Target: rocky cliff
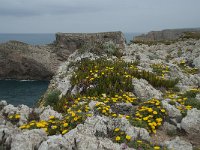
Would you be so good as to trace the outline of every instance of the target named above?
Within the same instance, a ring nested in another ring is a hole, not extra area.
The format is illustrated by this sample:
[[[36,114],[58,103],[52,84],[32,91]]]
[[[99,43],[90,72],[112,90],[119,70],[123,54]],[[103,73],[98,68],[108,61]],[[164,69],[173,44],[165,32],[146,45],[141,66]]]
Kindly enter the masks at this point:
[[[139,36],[134,37],[133,41],[136,42],[151,42],[158,41],[156,42],[163,41],[173,41],[177,40],[181,38],[189,38],[193,36],[193,37],[198,36],[199,38],[200,32],[200,28],[194,28],[190,29],[170,29],[159,31],[152,31],[146,34],[143,34]]]
[[[125,44],[124,35],[120,32],[106,32],[104,33],[93,33],[89,34],[79,33],[60,33],[56,34],[56,41],[52,44],[41,46],[34,46],[24,43],[16,41],[11,41],[6,43],[0,44],[0,79],[22,79],[45,80],[49,80],[55,73],[59,65],[63,62],[67,60],[68,56],[76,50],[81,48],[84,50],[90,47],[91,49],[93,44],[101,46],[107,42],[111,42],[117,46],[115,48],[124,49]]]

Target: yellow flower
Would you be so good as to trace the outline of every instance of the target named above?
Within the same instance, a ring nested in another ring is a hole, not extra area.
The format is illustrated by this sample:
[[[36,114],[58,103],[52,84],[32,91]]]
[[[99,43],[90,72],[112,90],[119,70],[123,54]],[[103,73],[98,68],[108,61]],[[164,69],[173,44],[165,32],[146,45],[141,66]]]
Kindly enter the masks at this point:
[[[66,127],[68,126],[68,123],[64,123],[63,126]]]
[[[137,143],[141,144],[143,142],[141,140],[137,140]]]
[[[50,116],[49,119],[54,119],[55,117],[54,116]]]
[[[102,110],[102,113],[106,113],[106,110]]]
[[[131,136],[127,135],[126,134],[126,139],[129,140],[131,139]]]
[[[14,117],[11,115],[7,118],[12,119]]]
[[[37,122],[36,125],[38,128],[42,128],[45,127],[45,124],[41,123],[42,122]]]
[[[52,129],[57,129],[57,126],[53,125],[55,126],[51,126]]]
[[[154,146],[154,150],[160,150],[160,147],[158,146]]]
[[[112,114],[113,117],[117,117],[117,115],[116,114]]]
[[[153,111],[153,114],[158,114],[157,111]]]
[[[144,117],[143,119],[144,121],[148,120],[148,117]]]
[[[87,114],[88,117],[91,117],[93,115],[91,114]]]
[[[152,108],[148,108],[148,112],[152,112],[154,110]]]
[[[131,117],[127,115],[126,118],[127,119],[129,119]]]
[[[76,117],[75,116],[74,121],[77,121],[78,119],[78,117]]]
[[[22,129],[25,129],[26,127],[26,125],[23,125],[18,128]]]
[[[16,119],[20,119],[20,115],[18,114],[16,114],[15,117]]]
[[[71,116],[74,117],[76,114],[73,112],[71,112]]]
[[[164,114],[165,110],[166,109],[161,109],[161,113],[162,111]]]
[[[68,130],[63,130],[62,133],[63,134],[67,133]]]
[[[117,132],[121,129],[117,128],[114,128],[116,129],[113,131]]]
[[[114,139],[117,141],[120,141],[121,137],[120,139],[120,136],[118,136]]]

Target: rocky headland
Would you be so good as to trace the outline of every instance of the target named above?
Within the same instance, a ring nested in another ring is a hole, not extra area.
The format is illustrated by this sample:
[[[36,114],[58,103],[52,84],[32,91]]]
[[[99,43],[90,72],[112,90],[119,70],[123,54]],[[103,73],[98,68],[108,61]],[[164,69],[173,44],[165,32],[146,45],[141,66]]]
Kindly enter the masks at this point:
[[[33,46],[28,44],[17,41],[8,41],[10,42],[0,44],[0,79],[8,79],[29,80],[50,80],[55,73],[61,63],[67,60],[68,56],[78,49],[84,49],[86,46],[91,48],[96,47],[96,51],[101,50],[102,44],[106,42],[111,41],[119,48],[124,49],[124,38],[121,32],[106,32],[104,33],[93,33],[89,34],[85,33],[86,34],[72,33],[56,33],[56,40],[51,44],[41,46],[37,45]]]
[[[24,105],[20,105],[16,107],[4,101],[0,101],[0,139],[1,147],[5,149],[18,150],[30,150],[34,149],[43,150],[104,150],[108,149],[113,150],[131,149],[160,150],[191,150],[200,148],[200,59],[200,40],[191,38],[186,40],[175,42],[169,45],[159,43],[150,46],[142,43],[137,44],[125,45],[124,40],[107,40],[103,42],[94,39],[80,47],[75,45],[76,39],[69,45],[65,35],[61,34],[56,41],[62,41],[54,44],[61,48],[63,53],[68,48],[73,49],[66,57],[66,61],[63,59],[56,72],[52,78],[49,87],[47,91],[38,103],[38,108],[30,108]],[[123,39],[122,35],[116,39]],[[122,44],[117,45],[118,42]]]

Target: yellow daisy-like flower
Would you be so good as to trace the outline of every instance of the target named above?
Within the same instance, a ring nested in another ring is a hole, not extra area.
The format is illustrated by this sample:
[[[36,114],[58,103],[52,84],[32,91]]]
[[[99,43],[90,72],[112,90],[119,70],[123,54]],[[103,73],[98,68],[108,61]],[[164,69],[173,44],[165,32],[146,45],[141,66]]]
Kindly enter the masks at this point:
[[[54,116],[50,116],[49,119],[54,119],[56,117]]]
[[[121,129],[117,128],[114,128],[116,129],[113,131],[117,132]]]
[[[161,113],[162,111],[164,114],[165,110],[166,109],[161,109]]]
[[[18,114],[16,114],[15,117],[16,119],[20,119],[20,115]]]
[[[22,129],[25,129],[26,127],[26,125],[23,125],[18,128]]]
[[[66,127],[68,126],[68,123],[64,123],[63,126]]]
[[[158,114],[157,111],[153,111],[153,114]]]
[[[131,136],[127,135],[126,134],[126,139],[129,140],[131,139]]]
[[[154,150],[160,150],[160,147],[158,146],[154,146]]]
[[[57,126],[51,126],[52,129],[57,129]]]
[[[120,141],[121,140],[120,136],[118,136],[114,139],[117,141]]]
[[[74,121],[77,121],[78,119],[78,117],[76,117],[75,116]]]
[[[137,140],[137,143],[141,144],[143,142],[141,140]]]
[[[63,134],[67,133],[69,131],[67,130],[63,130],[62,133]]]

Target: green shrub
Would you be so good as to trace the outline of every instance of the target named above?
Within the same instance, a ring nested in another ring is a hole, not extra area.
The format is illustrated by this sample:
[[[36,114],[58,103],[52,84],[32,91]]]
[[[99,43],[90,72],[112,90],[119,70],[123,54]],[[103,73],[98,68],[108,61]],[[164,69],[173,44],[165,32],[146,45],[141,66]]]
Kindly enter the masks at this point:
[[[50,92],[45,99],[45,106],[49,105],[53,107],[55,107],[57,104],[59,100],[60,91],[59,90],[55,90],[51,92]]]

